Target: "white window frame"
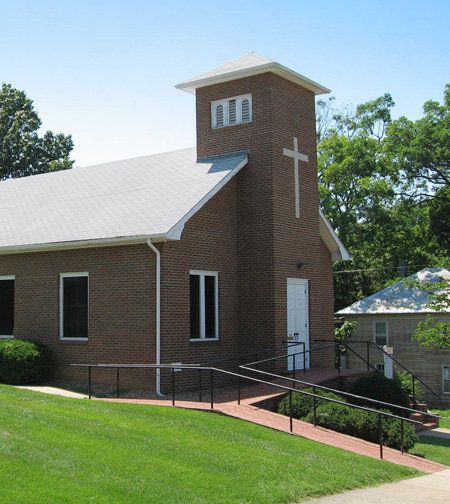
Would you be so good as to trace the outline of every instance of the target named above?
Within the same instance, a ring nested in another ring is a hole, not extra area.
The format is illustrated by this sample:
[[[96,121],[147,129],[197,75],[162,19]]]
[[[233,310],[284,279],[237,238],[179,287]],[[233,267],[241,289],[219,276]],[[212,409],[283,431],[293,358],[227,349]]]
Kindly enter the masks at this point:
[[[447,395],[450,394],[450,391],[446,392],[445,390],[444,392],[444,381],[447,381],[445,380],[444,379],[444,368],[448,368],[450,373],[450,364],[443,364],[442,367],[441,375],[442,379],[442,393]]]
[[[87,305],[88,328],[89,328],[90,306],[90,281],[88,272],[71,272],[67,273],[60,273],[60,326],[59,337],[60,341],[89,341],[89,329],[88,331],[88,337],[64,337],[64,290],[63,288],[64,278],[87,277],[88,281],[87,286],[88,290],[87,301],[88,307]]]
[[[224,127],[235,126],[239,124],[246,124],[251,123],[253,119],[252,108],[252,94],[245,94],[241,95],[225,98],[227,99],[216,100],[211,102],[211,121],[212,129],[220,129]],[[233,101],[231,100],[236,100],[236,122],[231,124],[229,122],[229,101]],[[242,121],[242,103],[246,98],[249,102],[249,120],[244,123]],[[216,123],[216,108],[219,104],[223,106],[223,126],[218,126]]]
[[[8,275],[4,276],[0,276],[0,281],[8,281],[13,280],[15,283],[15,276],[13,275]],[[10,335],[0,335],[0,339],[13,339],[14,337],[14,335],[12,334]],[[14,310],[15,308],[15,298],[14,300]],[[15,284],[14,286],[14,294],[15,292]]]
[[[377,344],[376,337],[377,337],[376,330],[376,324],[379,323],[384,323],[386,327],[386,341],[385,346],[389,346],[389,325],[387,321],[385,320],[374,320],[373,323],[373,330],[372,328],[373,334],[373,341],[376,345]]]
[[[199,338],[190,338],[190,342],[200,342],[219,341],[219,275],[217,271],[194,270],[190,270],[189,275],[196,275],[200,277],[199,282],[200,310],[200,321],[199,319],[200,333]],[[205,276],[211,276],[215,277],[215,338],[206,338],[206,328],[205,305]]]

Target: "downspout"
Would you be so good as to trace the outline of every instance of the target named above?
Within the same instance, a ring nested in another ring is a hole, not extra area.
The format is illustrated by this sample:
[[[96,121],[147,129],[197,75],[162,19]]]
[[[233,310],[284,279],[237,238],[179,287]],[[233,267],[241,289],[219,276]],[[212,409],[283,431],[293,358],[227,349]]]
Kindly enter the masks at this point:
[[[151,240],[152,239],[147,239],[147,244],[150,249],[155,253],[156,259],[156,364],[160,364],[161,362],[160,358],[161,354],[161,345],[160,322],[160,312],[161,302],[160,300],[161,290],[160,286],[161,282],[161,256],[160,252],[157,247],[155,247]],[[160,369],[156,369],[156,393],[158,396],[162,395],[160,387]]]

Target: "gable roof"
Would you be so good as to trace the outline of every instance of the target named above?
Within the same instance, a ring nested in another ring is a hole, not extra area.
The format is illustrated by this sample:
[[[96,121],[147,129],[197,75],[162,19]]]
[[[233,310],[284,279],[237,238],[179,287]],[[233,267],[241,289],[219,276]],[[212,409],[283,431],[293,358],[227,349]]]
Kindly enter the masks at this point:
[[[427,306],[429,299],[426,291],[406,285],[402,280],[345,308],[337,312],[337,315],[389,314],[437,313]],[[443,268],[426,268],[407,278],[424,282],[436,282],[443,279],[450,279],[450,271]]]
[[[178,84],[176,88],[192,93],[198,88],[242,78],[256,75],[268,72],[272,72],[314,92],[317,96],[319,94],[330,93],[329,89],[286,67],[264,56],[257,54],[254,51],[242,56],[223,65],[189,80]]]
[[[197,161],[195,148],[142,157],[69,170],[8,180],[0,182],[0,253],[5,253],[56,248],[128,242],[143,242],[147,239],[179,239],[186,221],[226,184],[247,162],[247,153],[238,153]]]
[[[177,151],[135,158],[64,171],[0,181],[0,254],[146,242],[148,240],[179,240],[187,221],[199,210],[230,180],[248,163],[248,152],[240,152],[196,160],[196,149],[186,149]],[[332,254],[333,260],[348,260],[348,253],[324,215],[320,212],[320,235]]]

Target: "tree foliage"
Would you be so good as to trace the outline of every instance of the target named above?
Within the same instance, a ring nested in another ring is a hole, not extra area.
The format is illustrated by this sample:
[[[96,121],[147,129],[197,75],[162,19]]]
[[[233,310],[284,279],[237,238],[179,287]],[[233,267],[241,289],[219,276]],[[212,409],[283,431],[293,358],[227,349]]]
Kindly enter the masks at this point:
[[[405,262],[415,271],[427,266],[443,266],[449,263],[449,189],[447,183],[450,155],[449,123],[450,89],[447,85],[443,104],[429,101],[424,106],[424,117],[413,122],[403,118],[392,120],[393,98],[387,94],[351,109],[333,110],[334,99],[317,101],[319,188],[322,208],[351,254],[353,260],[335,265],[335,283],[336,309],[340,309],[398,280],[400,263]]]
[[[436,322],[434,317],[429,314],[426,319],[420,322],[417,327],[413,338],[423,346],[436,348],[440,349],[445,348],[450,348],[450,322],[440,321]],[[437,282],[426,282],[414,281],[408,283],[413,287],[427,292],[429,301],[426,306],[438,313],[450,313],[450,280],[444,279]]]
[[[24,92],[14,88],[9,84],[3,84],[0,89],[0,180],[71,168],[74,162],[68,158],[73,147],[72,137],[60,133],[56,134],[47,130],[41,137],[38,132],[41,125],[41,121],[31,101]]]

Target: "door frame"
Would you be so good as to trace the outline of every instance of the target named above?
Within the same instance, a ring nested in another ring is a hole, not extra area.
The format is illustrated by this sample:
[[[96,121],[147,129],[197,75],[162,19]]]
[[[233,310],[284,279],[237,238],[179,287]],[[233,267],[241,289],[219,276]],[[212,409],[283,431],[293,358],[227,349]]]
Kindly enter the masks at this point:
[[[286,312],[287,328],[286,334],[288,334],[289,322],[289,311],[288,288],[289,285],[303,285],[305,288],[305,305],[306,327],[306,339],[305,350],[310,350],[310,335],[309,312],[309,280],[305,278],[288,277],[286,285]],[[306,369],[310,369],[310,355],[306,354],[305,358],[306,362]],[[287,364],[289,371],[289,356]],[[289,348],[287,348],[287,352],[289,355]],[[301,359],[300,363],[303,363],[303,359]]]

